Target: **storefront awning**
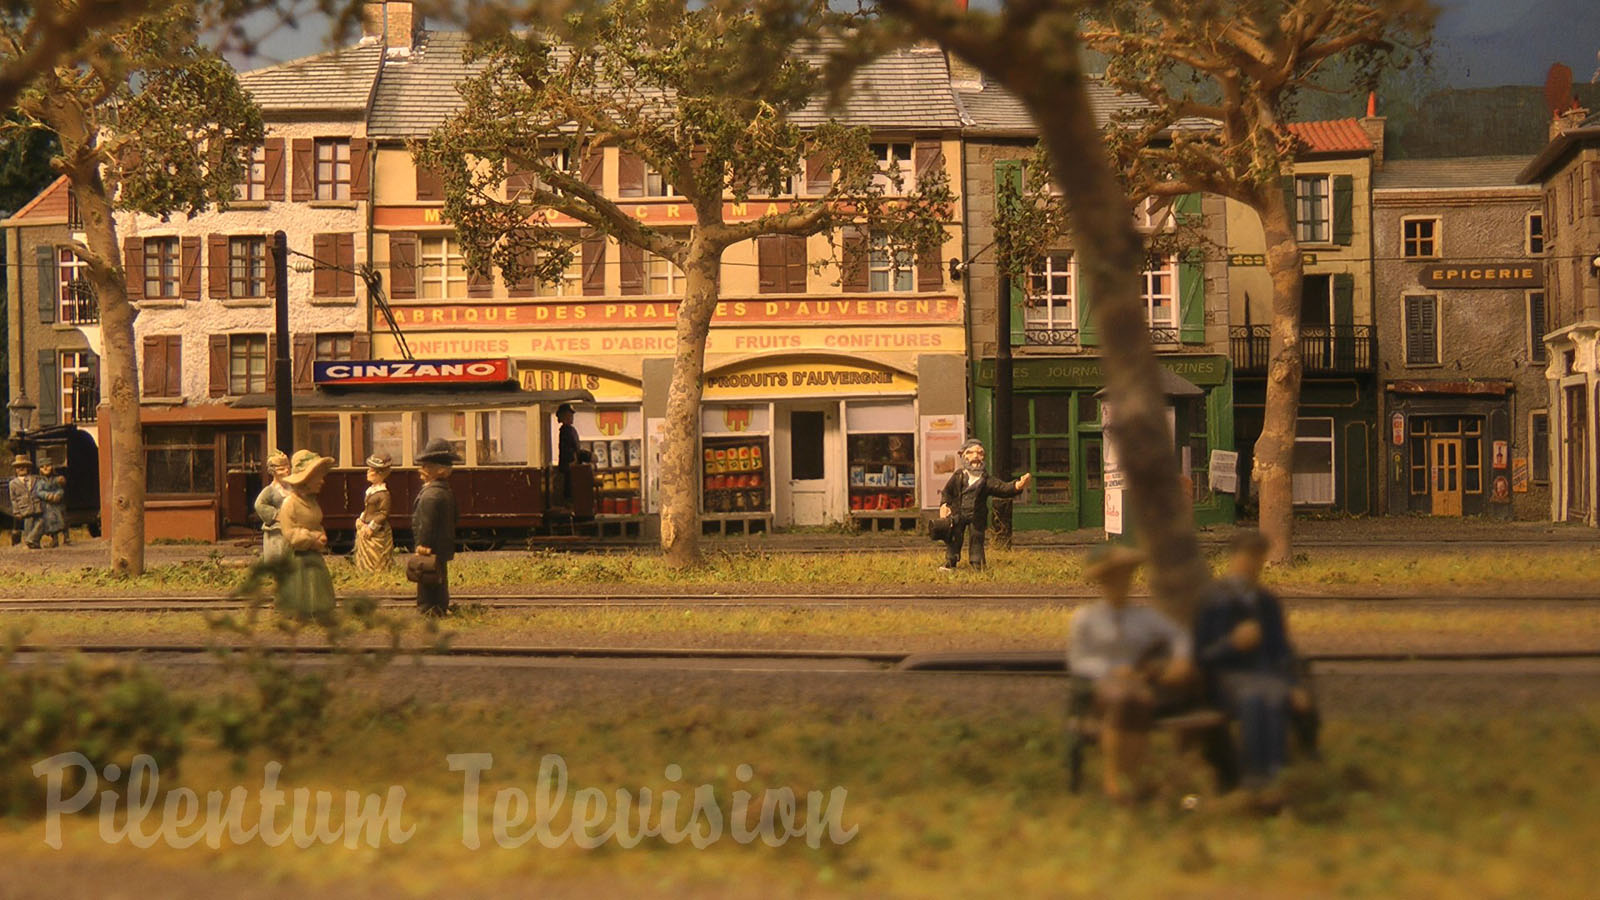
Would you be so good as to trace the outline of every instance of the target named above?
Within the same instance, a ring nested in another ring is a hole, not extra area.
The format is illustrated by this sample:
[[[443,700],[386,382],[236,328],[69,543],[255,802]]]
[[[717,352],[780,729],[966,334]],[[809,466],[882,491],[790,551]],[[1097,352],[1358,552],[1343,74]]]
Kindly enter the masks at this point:
[[[593,403],[594,399],[591,391],[580,389],[545,391],[532,391],[510,388],[448,391],[399,391],[388,389],[317,390],[313,393],[293,396],[292,405],[296,412],[329,412],[370,410],[451,409],[553,405],[564,403]],[[271,393],[257,393],[240,397],[231,404],[235,408],[270,409],[277,407],[276,395]]]

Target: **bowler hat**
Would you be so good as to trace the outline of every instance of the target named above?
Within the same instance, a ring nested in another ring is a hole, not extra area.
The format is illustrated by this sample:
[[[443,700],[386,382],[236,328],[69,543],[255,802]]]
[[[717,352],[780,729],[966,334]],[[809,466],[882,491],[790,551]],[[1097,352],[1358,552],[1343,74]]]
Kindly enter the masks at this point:
[[[449,442],[442,438],[433,438],[426,446],[423,451],[415,457],[417,463],[431,463],[443,465],[452,465],[461,461],[454,451]]]
[[[390,455],[386,453],[375,453],[370,455],[365,459],[365,464],[368,468],[386,471],[392,469],[392,459]]]
[[[1117,574],[1124,572],[1130,572],[1146,561],[1146,554],[1139,550],[1119,545],[1110,545],[1099,548],[1091,555],[1084,571],[1086,579],[1098,583],[1104,583]]]
[[[335,459],[322,456],[313,450],[303,449],[295,452],[290,465],[290,473],[280,479],[283,483],[292,487],[301,484],[318,472],[324,473],[335,465]]]

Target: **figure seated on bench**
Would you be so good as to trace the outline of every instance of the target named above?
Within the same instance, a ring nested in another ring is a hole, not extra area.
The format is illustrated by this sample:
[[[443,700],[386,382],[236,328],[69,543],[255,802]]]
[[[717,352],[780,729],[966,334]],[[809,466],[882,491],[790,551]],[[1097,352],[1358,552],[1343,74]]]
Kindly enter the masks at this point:
[[[1233,538],[1227,574],[1214,583],[1196,617],[1194,638],[1208,702],[1238,722],[1237,758],[1241,764],[1244,787],[1275,803],[1275,782],[1288,760],[1290,730],[1294,731],[1302,751],[1315,756],[1319,720],[1304,667],[1294,654],[1280,600],[1259,582],[1270,544],[1258,531],[1245,531]]]
[[[1218,712],[1200,709],[1189,632],[1152,607],[1130,605],[1128,596],[1133,575],[1145,557],[1136,550],[1110,546],[1091,558],[1085,576],[1099,585],[1104,599],[1075,611],[1071,621],[1068,662],[1074,685],[1069,718],[1069,765],[1073,791],[1078,787],[1085,744],[1097,738],[1105,751],[1104,788],[1108,797],[1124,803],[1140,795],[1139,773],[1152,727],[1204,735],[1218,731],[1225,721]]]

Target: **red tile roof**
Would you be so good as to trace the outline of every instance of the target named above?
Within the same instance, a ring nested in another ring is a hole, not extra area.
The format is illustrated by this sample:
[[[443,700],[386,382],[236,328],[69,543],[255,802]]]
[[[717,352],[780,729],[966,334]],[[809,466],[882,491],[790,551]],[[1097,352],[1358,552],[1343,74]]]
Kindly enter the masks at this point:
[[[1289,123],[1289,130],[1305,144],[1302,152],[1310,154],[1365,153],[1374,152],[1376,148],[1358,120],[1351,118],[1325,121]]]
[[[40,219],[66,219],[69,214],[69,189],[67,176],[59,176],[55,181],[28,202],[8,219],[7,223],[22,224],[25,220]]]

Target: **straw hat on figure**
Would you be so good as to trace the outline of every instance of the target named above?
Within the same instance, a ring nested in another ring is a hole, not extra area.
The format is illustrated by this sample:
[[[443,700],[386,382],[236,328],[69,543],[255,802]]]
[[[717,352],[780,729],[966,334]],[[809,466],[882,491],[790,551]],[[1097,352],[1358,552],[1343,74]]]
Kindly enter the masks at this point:
[[[392,469],[392,460],[388,454],[376,453],[366,459],[368,487],[365,493],[364,509],[356,523],[354,563],[362,571],[380,571],[391,567],[394,544],[389,518],[391,509],[391,495],[386,483]]]
[[[8,487],[11,515],[14,523],[14,543],[19,536],[29,549],[39,549],[43,526],[42,505],[37,495],[38,477],[32,473],[33,463],[28,456],[20,454],[13,458],[14,477],[10,480]]]
[[[262,563],[270,563],[287,553],[278,521],[280,510],[287,495],[287,490],[282,483],[282,478],[289,473],[289,457],[280,450],[274,450],[267,458],[267,468],[272,480],[259,492],[254,502],[254,509],[262,523],[263,543],[261,559]]]
[[[331,577],[323,557],[329,543],[323,524],[323,514],[316,496],[335,461],[310,450],[299,450],[292,456],[289,473],[279,479],[288,492],[278,515],[283,540],[292,552],[286,574],[279,580],[279,607],[303,618],[326,616],[334,608],[335,600]]]

